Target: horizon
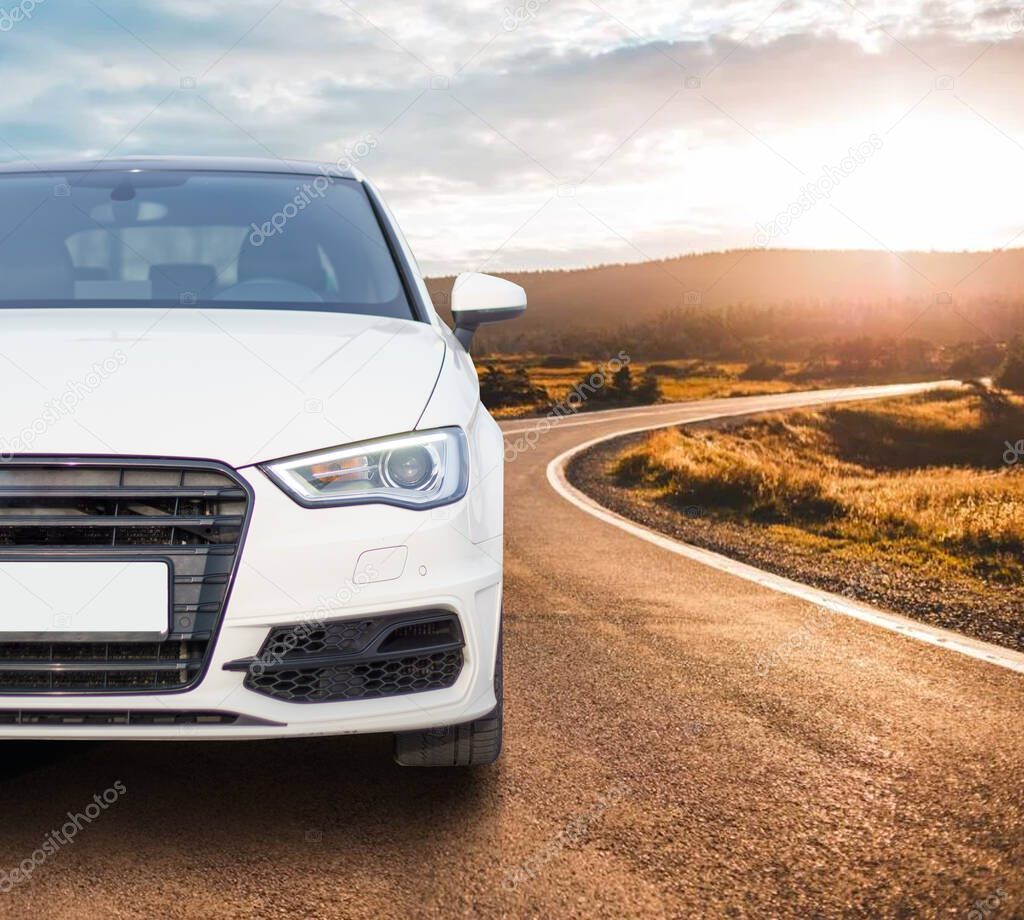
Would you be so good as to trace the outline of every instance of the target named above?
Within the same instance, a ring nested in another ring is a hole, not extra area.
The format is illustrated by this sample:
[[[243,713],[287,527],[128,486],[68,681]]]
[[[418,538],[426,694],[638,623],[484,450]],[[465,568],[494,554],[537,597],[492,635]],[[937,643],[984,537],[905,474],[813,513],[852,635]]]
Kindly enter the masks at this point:
[[[818,247],[741,247],[684,252],[655,258],[646,258],[589,264],[566,265],[549,268],[504,268],[490,272],[499,276],[592,271],[609,268],[638,266],[712,256],[723,256],[737,253],[746,254],[756,253],[769,254],[791,253],[824,255],[853,254],[887,255],[897,260],[910,256],[987,256],[1024,254],[1024,246],[1013,246],[988,249],[933,250],[911,249],[895,251],[881,248],[851,247],[824,248]],[[458,272],[425,273],[424,277],[435,280],[456,276]]]

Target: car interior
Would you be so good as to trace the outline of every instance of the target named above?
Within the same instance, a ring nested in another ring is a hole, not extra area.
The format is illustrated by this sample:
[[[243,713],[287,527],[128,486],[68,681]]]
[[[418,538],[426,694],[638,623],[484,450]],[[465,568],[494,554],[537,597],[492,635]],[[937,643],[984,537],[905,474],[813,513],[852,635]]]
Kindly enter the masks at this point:
[[[139,177],[110,174],[86,177],[19,174],[0,176],[0,306],[31,305],[73,306],[109,302],[109,306],[229,306],[322,309],[410,318],[412,313],[393,259],[362,186],[351,180],[334,180],[318,195],[309,193],[311,176],[210,173],[184,174],[162,173]]]

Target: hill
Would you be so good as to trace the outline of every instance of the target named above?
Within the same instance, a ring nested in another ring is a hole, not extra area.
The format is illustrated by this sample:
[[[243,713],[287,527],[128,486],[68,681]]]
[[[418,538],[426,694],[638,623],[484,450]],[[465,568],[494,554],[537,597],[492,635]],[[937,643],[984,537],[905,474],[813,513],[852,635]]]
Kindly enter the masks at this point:
[[[523,319],[482,332],[480,349],[505,352],[544,352],[601,353],[614,344],[631,340],[649,356],[696,354],[717,357],[751,353],[759,341],[775,354],[781,347],[805,353],[812,343],[824,339],[920,339],[937,344],[1007,338],[1024,330],[1024,249],[953,253],[923,252],[771,250],[756,249],[689,255],[665,260],[558,271],[540,271],[502,274],[527,289],[531,307]],[[437,307],[446,313],[452,281],[451,277],[427,279]]]

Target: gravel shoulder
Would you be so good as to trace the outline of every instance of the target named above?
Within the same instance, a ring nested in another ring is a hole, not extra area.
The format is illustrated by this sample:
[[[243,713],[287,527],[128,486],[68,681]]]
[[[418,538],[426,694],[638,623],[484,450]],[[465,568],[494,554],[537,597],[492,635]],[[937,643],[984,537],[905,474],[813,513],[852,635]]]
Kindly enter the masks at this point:
[[[570,483],[616,513],[674,538],[734,558],[764,570],[946,628],[1013,649],[1024,651],[1024,587],[984,586],[966,579],[929,577],[907,565],[882,563],[835,556],[783,539],[763,525],[715,519],[700,508],[680,509],[639,496],[634,490],[616,485],[607,472],[608,466],[620,453],[647,437],[646,432],[605,441],[574,457],[566,471]]]

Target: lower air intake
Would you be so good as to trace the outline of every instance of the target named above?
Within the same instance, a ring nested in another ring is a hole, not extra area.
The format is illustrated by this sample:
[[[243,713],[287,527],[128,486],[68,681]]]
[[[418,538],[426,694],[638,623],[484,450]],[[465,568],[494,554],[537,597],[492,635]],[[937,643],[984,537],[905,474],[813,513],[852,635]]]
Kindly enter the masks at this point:
[[[382,659],[358,663],[311,669],[290,669],[266,673],[247,682],[248,687],[275,698],[291,702],[323,702],[371,699],[452,687],[462,668],[461,650],[395,659]]]
[[[251,690],[285,702],[308,703],[364,700],[450,688],[456,683],[463,667],[463,639],[457,616],[443,611],[429,611],[419,614],[402,614],[305,626],[279,627],[271,632],[257,657],[225,665],[228,670],[247,671],[244,685]]]

